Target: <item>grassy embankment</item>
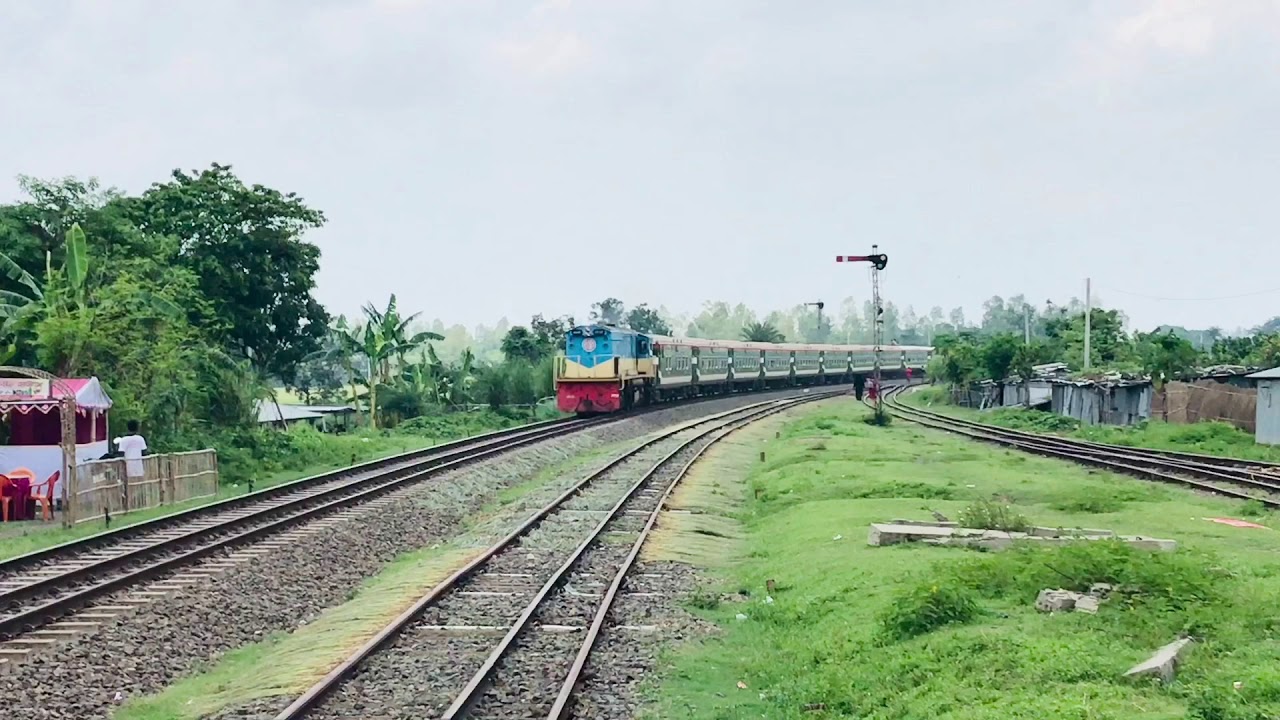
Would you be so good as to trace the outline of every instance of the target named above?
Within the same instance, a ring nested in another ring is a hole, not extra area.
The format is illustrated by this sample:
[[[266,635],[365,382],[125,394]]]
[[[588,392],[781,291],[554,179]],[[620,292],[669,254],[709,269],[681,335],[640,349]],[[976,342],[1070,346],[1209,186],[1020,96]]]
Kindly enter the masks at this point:
[[[1280,462],[1280,447],[1257,444],[1251,434],[1224,422],[1203,422],[1191,424],[1171,424],[1157,419],[1131,427],[1103,426],[1086,426],[1071,418],[1040,411],[1021,408],[1005,408],[983,411],[951,405],[945,388],[932,386],[920,388],[902,396],[904,403],[959,418],[1023,431],[1055,434],[1089,441],[1155,449],[1184,451],[1244,459]]]
[[[690,598],[687,607],[722,626],[718,636],[675,651],[651,695],[655,717],[709,720],[821,718],[1006,720],[1021,718],[1260,720],[1280,713],[1280,538],[1273,529],[1242,529],[1209,522],[1203,518],[1237,515],[1243,505],[984,445],[898,421],[886,429],[865,424],[866,409],[849,399],[798,410],[802,418],[746,430],[737,444],[713,451],[710,469],[693,477],[677,503],[707,514],[668,518],[650,556],[716,565],[720,586]],[[994,553],[916,545],[879,548],[866,545],[868,524],[898,517],[930,520],[929,508],[955,519],[984,506],[1040,525],[1100,527],[1179,541],[1176,553],[1151,554],[1112,542]],[[1085,589],[1095,581],[1134,586],[1136,592],[1106,601],[1098,614],[1039,614],[1033,605],[1042,587]],[[1172,687],[1122,680],[1124,671],[1184,631],[1200,637]],[[772,604],[764,601],[769,579],[777,581]],[[1258,520],[1274,529],[1280,522],[1270,514]]]
[[[477,556],[534,511],[588,472],[635,442],[625,441],[606,445],[543,469],[529,481],[502,489],[465,520],[466,531],[452,541],[402,555],[376,575],[366,580],[347,603],[323,611],[318,618],[291,633],[280,633],[228,653],[193,675],[178,681],[158,694],[132,699],[113,714],[114,720],[197,720],[227,709],[270,697],[299,695],[430,589]]]
[[[365,430],[340,435],[321,433],[304,426],[292,428],[287,432],[263,431],[255,438],[252,447],[223,446],[218,448],[224,482],[214,497],[114,516],[112,529],[141,522],[249,492],[248,478],[253,478],[253,489],[257,490],[360,463],[430,447],[448,441],[534,421],[530,418],[514,418],[487,412],[426,416],[405,423],[393,431],[374,432]],[[0,560],[103,532],[106,528],[102,521],[93,521],[65,530],[57,523],[20,523],[10,527],[0,524]]]

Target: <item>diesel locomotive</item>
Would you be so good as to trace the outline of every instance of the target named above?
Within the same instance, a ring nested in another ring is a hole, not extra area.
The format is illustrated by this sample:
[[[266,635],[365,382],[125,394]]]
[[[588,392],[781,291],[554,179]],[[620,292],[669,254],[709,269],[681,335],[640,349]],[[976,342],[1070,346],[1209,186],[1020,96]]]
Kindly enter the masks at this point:
[[[567,335],[563,353],[555,359],[555,383],[559,410],[584,415],[617,412],[668,400],[798,386],[849,383],[874,372],[874,346],[732,341],[680,338],[648,334],[606,325],[583,325],[572,328]],[[933,347],[886,345],[881,348],[881,377],[901,377],[909,372],[922,374],[932,354]]]

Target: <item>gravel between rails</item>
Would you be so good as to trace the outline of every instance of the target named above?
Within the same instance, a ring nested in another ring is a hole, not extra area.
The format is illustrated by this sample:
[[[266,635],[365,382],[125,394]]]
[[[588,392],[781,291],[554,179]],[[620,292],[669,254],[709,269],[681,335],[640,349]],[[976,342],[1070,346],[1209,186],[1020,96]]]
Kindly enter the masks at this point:
[[[607,509],[656,462],[688,439],[684,433],[661,441],[620,464],[537,525],[511,547],[497,554],[474,575],[428,609],[385,650],[370,657],[341,688],[308,714],[309,720],[321,720],[359,717],[400,718],[436,717],[444,711],[545,581],[563,562],[564,557],[597,525]],[[446,627],[493,628],[489,631],[450,631]],[[547,641],[573,644],[575,639],[563,637]],[[415,693],[404,693],[404,687],[417,688]]]
[[[623,495],[655,464],[688,440],[692,432],[666,439],[616,467],[520,539],[515,546],[496,555],[472,577],[427,610],[385,650],[367,659],[347,682],[307,715],[310,720],[331,720],[354,717],[401,718],[435,717],[443,713],[537,592]],[[498,666],[495,682],[484,690],[468,717],[482,718],[524,718],[544,716],[578,649],[603,592],[626,557],[644,519],[624,512],[609,521],[601,538],[579,559],[562,585],[554,590]],[[708,436],[679,451],[645,482],[644,489],[663,490],[684,464],[713,439]],[[661,495],[639,492],[623,505],[623,510],[652,510]],[[620,533],[627,542],[610,542],[610,533]]]
[[[670,562],[637,562],[629,575],[585,666],[567,717],[597,720],[633,720],[644,706],[643,690],[662,668],[661,655],[664,649],[715,634],[719,628],[685,611],[682,600],[702,584],[698,571],[691,566]],[[725,688],[727,694],[737,688]]]
[[[517,720],[546,717],[582,643],[607,588],[617,574],[638,536],[638,529],[627,531],[635,523],[625,511],[651,512],[661,500],[661,494],[689,461],[715,440],[715,434],[698,440],[678,453],[656,471],[644,486],[655,494],[637,493],[623,504],[624,512],[609,521],[599,541],[588,548],[573,567],[573,577],[551,595],[535,613],[530,628],[517,637],[516,644],[498,665],[491,685],[485,689],[466,717],[475,720]],[[563,633],[544,631],[545,626],[573,627],[575,631]]]
[[[329,529],[228,570],[212,581],[197,584],[149,604],[94,632],[74,638],[0,676],[0,692],[12,717],[79,720],[108,717],[113,707],[128,697],[157,690],[225,652],[275,632],[288,631],[314,620],[323,609],[346,601],[359,584],[402,553],[439,543],[461,533],[463,517],[486,503],[498,490],[525,482],[545,468],[602,445],[642,437],[658,428],[789,393],[771,393],[729,397],[685,407],[672,407],[528,447],[438,476],[437,480],[396,492],[407,500],[376,513],[355,513]],[[226,718],[269,716],[287,704],[286,700],[257,702],[247,708],[255,715],[232,711]],[[101,604],[110,604],[127,594],[104,598]]]

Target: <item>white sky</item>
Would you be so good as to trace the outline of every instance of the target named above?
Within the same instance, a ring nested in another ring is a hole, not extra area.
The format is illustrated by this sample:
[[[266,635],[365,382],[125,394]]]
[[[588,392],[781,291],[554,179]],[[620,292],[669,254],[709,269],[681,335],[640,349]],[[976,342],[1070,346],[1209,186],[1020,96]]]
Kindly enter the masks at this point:
[[[97,176],[107,184],[138,192],[173,169],[231,163],[243,179],[299,193],[329,216],[329,225],[308,237],[324,250],[318,295],[336,314],[396,291],[403,306],[454,322],[524,321],[531,313],[578,313],[605,295],[693,312],[706,299],[741,301],[762,310],[869,293],[866,273],[834,264],[834,254],[866,252],[874,241],[891,256],[885,296],[903,306],[964,305],[972,319],[987,296],[1023,293],[1038,303],[1082,295],[1086,275],[1110,305],[1122,307],[1136,325],[1249,326],[1280,313],[1280,292],[1206,301],[1280,288],[1280,201],[1280,2],[1273,0],[1122,0],[941,2],[705,0],[218,0],[0,0],[0,202],[17,198],[15,174]]]

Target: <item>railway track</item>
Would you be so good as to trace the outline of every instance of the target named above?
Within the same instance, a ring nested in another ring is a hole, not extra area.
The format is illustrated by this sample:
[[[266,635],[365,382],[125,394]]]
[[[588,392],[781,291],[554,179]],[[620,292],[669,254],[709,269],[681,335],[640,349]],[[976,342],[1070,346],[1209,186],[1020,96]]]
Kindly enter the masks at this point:
[[[739,426],[802,403],[841,394],[837,391],[763,402],[697,420],[649,439],[581,480],[423,597],[276,716],[276,720],[364,717],[516,718],[567,718],[577,682],[625,579],[672,489],[707,448]]]
[[[435,474],[543,440],[572,433],[610,421],[611,418],[548,421],[482,435],[306,479],[51,548],[0,563],[0,641],[31,632],[106,595],[176,569],[217,552],[279,533],[286,529],[370,501]]]
[[[906,385],[887,389],[884,402],[888,410],[899,417],[926,426],[1048,457],[1053,457],[1152,480],[1188,486],[1202,491],[1243,500],[1255,500],[1269,507],[1280,507],[1280,464],[1250,461],[1199,454],[1130,447],[1076,440],[1002,428],[960,419],[910,406],[901,402],[899,397]]]

